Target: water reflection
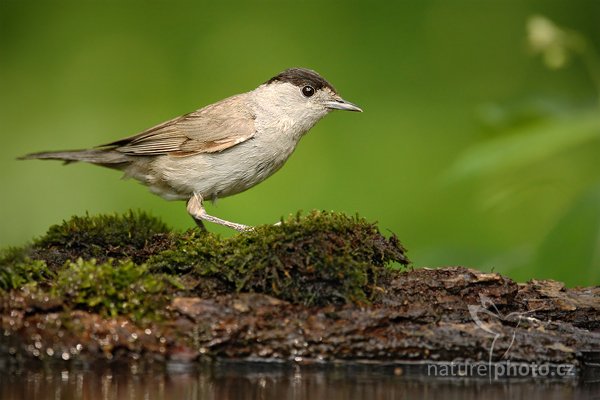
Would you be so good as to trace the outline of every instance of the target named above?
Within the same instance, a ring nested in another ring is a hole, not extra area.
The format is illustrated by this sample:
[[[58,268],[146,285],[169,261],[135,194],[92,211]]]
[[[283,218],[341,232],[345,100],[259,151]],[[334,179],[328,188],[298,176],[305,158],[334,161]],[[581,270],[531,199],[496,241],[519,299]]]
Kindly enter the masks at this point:
[[[557,381],[519,381],[489,382],[485,380],[444,380],[395,374],[393,369],[354,368],[346,367],[313,368],[228,362],[197,366],[172,365],[168,367],[133,364],[125,366],[97,366],[65,364],[43,365],[36,364],[18,367],[0,366],[0,398],[6,400],[29,399],[84,399],[89,400],[112,399],[204,399],[212,400],[245,399],[324,399],[328,400],[347,399],[432,399],[437,398],[466,400],[483,398],[487,400],[511,398],[543,399],[588,398],[600,395],[599,383],[581,383],[575,380]]]

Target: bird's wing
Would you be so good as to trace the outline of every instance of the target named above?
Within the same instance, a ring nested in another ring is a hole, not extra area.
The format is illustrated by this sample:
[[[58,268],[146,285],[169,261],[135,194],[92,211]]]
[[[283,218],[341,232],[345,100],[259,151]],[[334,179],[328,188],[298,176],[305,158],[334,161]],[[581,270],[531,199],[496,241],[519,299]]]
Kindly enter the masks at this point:
[[[186,156],[201,153],[209,153],[222,151],[247,140],[255,135],[255,117],[249,110],[244,93],[223,100],[156,126],[136,135],[107,144],[99,147],[109,147],[124,154],[145,156],[169,154],[175,156]]]

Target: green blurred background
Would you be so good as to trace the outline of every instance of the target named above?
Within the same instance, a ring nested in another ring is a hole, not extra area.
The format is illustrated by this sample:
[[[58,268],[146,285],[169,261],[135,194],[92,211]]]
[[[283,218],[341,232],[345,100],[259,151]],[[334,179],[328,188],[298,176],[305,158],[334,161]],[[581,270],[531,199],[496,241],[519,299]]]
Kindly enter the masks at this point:
[[[182,202],[165,202],[134,181],[122,181],[118,172],[88,165],[62,166],[59,162],[15,161],[16,156],[35,151],[83,148],[113,141],[235,93],[250,90],[285,68],[297,66],[311,67],[327,77],[344,97],[364,108],[363,114],[336,112],[324,119],[306,136],[283,170],[249,191],[208,206],[208,211],[220,217],[248,224],[270,223],[298,210],[324,209],[356,213],[379,223],[382,230],[398,233],[416,266],[464,265],[487,271],[499,271],[517,279],[554,278],[575,285],[600,284],[600,119],[598,65],[594,56],[600,47],[600,1],[547,0],[367,2],[262,2],[98,1],[56,2],[0,0],[0,125],[2,141],[0,152],[0,246],[22,244],[73,214],[121,212],[130,208],[148,210],[179,230],[193,226]],[[527,22],[534,15],[541,15],[579,34],[559,32],[550,47],[535,54],[527,40]],[[232,234],[211,225],[209,230]]]

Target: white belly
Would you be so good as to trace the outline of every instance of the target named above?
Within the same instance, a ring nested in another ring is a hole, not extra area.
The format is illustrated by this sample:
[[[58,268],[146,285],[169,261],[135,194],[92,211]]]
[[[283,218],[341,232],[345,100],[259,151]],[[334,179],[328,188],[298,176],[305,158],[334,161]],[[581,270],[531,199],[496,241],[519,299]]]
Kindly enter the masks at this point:
[[[197,193],[207,200],[212,200],[236,194],[246,190],[261,182],[282,167],[293,151],[299,138],[295,139],[270,141],[266,137],[257,135],[251,139],[218,153],[205,153],[184,157],[177,157],[166,155],[156,157],[150,164],[150,168],[145,168],[144,164],[135,162],[125,170],[127,176],[134,178],[147,185],[152,192],[168,200],[188,200],[193,193]]]

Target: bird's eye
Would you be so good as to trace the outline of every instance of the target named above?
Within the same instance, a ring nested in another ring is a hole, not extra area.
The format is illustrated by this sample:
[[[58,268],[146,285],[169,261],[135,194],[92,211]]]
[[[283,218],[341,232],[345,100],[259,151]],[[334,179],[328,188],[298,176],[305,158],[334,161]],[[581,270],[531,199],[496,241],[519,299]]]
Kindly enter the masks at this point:
[[[306,97],[310,97],[314,95],[315,91],[315,89],[311,86],[307,85],[302,88],[302,94]]]

